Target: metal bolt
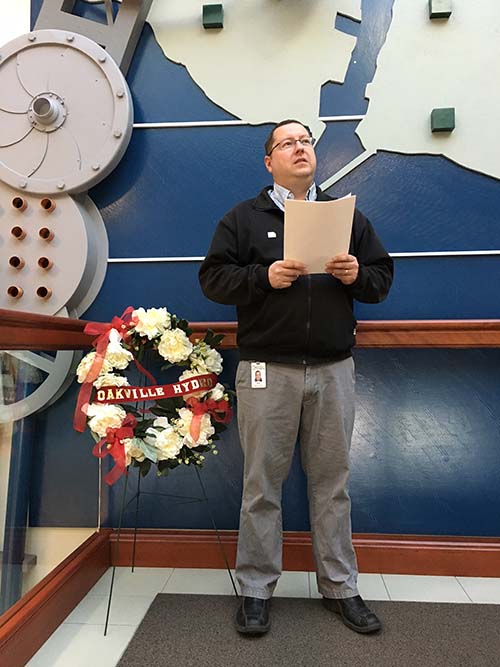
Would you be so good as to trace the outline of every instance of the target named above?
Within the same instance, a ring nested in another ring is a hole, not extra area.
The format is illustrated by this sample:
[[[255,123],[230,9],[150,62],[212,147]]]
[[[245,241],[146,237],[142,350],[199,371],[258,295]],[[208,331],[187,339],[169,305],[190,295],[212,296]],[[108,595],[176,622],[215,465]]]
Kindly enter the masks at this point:
[[[100,168],[100,164],[98,163],[96,163],[92,165],[92,169],[95,171],[98,171]]]
[[[61,181],[57,183],[57,188],[61,190],[65,188],[65,183]]]
[[[32,34],[31,33],[28,37],[28,39],[30,42],[34,42],[36,40],[36,36]]]
[[[120,88],[120,89],[117,90],[116,94],[118,98],[122,98],[124,95],[124,90]]]
[[[122,136],[122,131],[118,130],[115,130],[114,133],[114,137],[119,138]]]
[[[69,34],[66,36],[66,40],[69,42],[73,42],[74,40],[74,35]]]
[[[27,186],[27,182],[25,181],[21,181],[20,183],[19,181],[19,186],[21,189],[25,189]]]

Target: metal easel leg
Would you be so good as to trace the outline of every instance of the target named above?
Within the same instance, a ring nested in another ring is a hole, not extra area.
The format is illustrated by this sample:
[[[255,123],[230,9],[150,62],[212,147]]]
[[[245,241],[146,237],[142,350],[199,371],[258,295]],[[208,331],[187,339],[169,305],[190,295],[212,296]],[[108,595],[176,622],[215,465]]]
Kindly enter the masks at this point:
[[[124,510],[125,506],[126,494],[128,483],[128,469],[125,478],[125,482],[124,486],[119,520],[117,540],[117,550],[118,550],[120,541],[121,529]],[[104,631],[104,636],[108,635],[107,634],[108,624],[109,620],[112,597],[115,575],[116,567],[117,566],[113,565],[111,581],[108,601],[106,617]]]
[[[239,598],[238,592],[234,581],[225,550],[221,540],[220,535],[218,530],[212,513],[207,495],[198,469],[195,465],[195,470],[201,489],[202,493],[211,521],[213,527],[215,531],[221,552],[223,556],[225,562],[226,568],[230,578],[236,597]]]

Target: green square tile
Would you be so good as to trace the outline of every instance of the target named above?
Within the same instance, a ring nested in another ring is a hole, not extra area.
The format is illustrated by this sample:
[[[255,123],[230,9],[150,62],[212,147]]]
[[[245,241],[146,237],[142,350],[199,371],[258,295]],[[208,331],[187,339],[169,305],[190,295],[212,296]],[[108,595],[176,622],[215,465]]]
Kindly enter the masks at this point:
[[[431,113],[431,128],[432,132],[451,132],[455,127],[455,108],[434,108]]]
[[[438,19],[449,18],[452,12],[452,0],[429,0],[429,15],[430,19]]]
[[[218,29],[223,28],[223,4],[204,4],[203,9],[202,15],[203,27],[206,29]]]

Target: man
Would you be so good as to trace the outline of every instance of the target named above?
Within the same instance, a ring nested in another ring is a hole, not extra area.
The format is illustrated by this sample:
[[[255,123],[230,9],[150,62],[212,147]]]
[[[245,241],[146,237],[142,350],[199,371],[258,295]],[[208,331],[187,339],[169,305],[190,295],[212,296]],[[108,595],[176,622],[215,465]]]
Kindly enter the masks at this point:
[[[357,565],[351,537],[350,500],[347,489],[349,473],[349,452],[354,420],[354,369],[351,351],[356,339],[353,299],[374,304],[384,299],[392,282],[393,264],[366,218],[356,209],[349,252],[332,257],[325,265],[325,273],[311,275],[301,262],[283,258],[284,204],[286,198],[324,201],[330,199],[314,183],[316,164],[312,138],[307,127],[295,120],[285,120],[275,126],[265,145],[265,166],[274,179],[274,186],[266,187],[255,199],[242,202],[223,217],[216,230],[209,252],[200,269],[200,282],[205,295],[216,302],[237,305],[240,359],[236,379],[239,433],[245,459],[236,573],[243,597],[235,621],[239,633],[262,634],[270,628],[269,602],[282,569],[281,489],[290,469],[295,442],[299,435],[302,464],[308,479],[309,508],[318,587],[326,607],[339,615],[349,628],[366,634],[381,629],[380,620],[366,606],[357,591]],[[266,382],[255,383],[256,368]]]

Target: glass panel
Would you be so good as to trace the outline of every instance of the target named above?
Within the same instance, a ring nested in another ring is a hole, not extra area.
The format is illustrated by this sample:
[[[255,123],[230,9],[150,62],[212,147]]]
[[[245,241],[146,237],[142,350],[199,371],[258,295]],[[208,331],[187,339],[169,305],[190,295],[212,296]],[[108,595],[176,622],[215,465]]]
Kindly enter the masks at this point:
[[[88,498],[85,504],[71,489],[74,479],[68,469],[76,464],[66,455],[72,439],[71,409],[77,389],[74,385],[74,368],[82,353],[73,351],[45,352],[19,351],[0,351],[0,614],[7,610],[95,532],[97,526],[98,462],[89,456],[90,465],[79,471],[79,482]]]

